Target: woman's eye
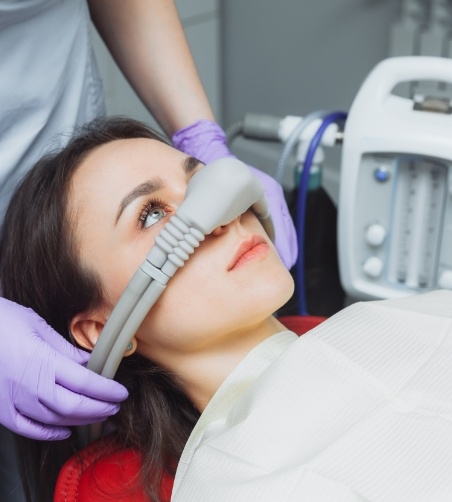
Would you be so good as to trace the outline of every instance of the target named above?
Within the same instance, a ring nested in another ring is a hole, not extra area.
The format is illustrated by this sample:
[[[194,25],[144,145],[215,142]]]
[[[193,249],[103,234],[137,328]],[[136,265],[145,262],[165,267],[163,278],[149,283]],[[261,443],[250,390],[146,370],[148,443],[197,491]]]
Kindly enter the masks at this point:
[[[154,208],[150,210],[149,211],[145,217],[143,223],[143,227],[146,228],[152,226],[165,217],[167,213],[161,208]]]

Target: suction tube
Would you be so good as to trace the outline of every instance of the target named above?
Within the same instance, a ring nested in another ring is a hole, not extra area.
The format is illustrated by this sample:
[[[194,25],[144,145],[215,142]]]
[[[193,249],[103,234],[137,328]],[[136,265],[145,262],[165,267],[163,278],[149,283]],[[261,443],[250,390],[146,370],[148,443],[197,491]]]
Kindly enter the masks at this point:
[[[109,378],[113,378],[126,350],[128,345],[150,309],[165,289],[168,281],[185,262],[204,238],[220,225],[226,225],[250,208],[254,211],[270,238],[274,241],[274,229],[262,184],[243,163],[235,159],[224,158],[207,165],[194,174],[188,185],[184,201],[161,231],[143,263],[132,278],[109,318],[95,346],[87,366],[91,370]]]

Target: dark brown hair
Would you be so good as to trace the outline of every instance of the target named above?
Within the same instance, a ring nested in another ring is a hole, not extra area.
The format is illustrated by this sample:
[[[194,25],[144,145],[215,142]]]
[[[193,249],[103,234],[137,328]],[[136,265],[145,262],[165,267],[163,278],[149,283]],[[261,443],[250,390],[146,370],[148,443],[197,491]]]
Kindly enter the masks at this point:
[[[144,124],[130,119],[116,117],[107,119],[98,119],[79,129],[63,149],[41,159],[28,173],[14,194],[6,215],[1,245],[0,278],[4,297],[33,309],[67,340],[74,343],[67,327],[73,315],[96,308],[102,300],[102,286],[95,272],[81,265],[74,240],[74,223],[67,215],[68,194],[73,175],[86,156],[99,146],[120,139],[147,138],[159,141],[165,141]],[[175,378],[147,359],[135,354],[122,362],[115,378],[129,389],[129,398],[122,404],[120,412],[111,420],[115,426],[114,443],[118,448],[132,448],[140,452],[142,460],[140,482],[147,496],[157,502],[162,475],[166,472],[173,475],[177,461],[199,414],[178,386]],[[53,492],[58,473],[65,460],[78,449],[74,432],[68,440],[53,442],[37,441],[19,438],[23,458],[22,467],[24,482],[29,499],[44,502],[53,501]]]

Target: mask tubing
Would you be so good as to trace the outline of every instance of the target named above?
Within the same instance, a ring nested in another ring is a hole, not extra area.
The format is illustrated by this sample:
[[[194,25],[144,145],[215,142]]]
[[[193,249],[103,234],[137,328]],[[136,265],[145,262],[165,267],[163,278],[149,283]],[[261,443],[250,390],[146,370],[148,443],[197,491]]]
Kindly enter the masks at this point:
[[[134,308],[118,336],[109,354],[102,371],[102,376],[109,378],[113,378],[120,363],[124,356],[127,347],[149,311],[166,288],[166,286],[161,284],[154,280],[144,293]]]
[[[99,374],[101,374],[103,368],[106,360],[114,345],[117,337],[137,303],[148,287],[152,279],[139,268],[132,278],[127,288],[117,303],[105,325],[88,361],[87,368]]]

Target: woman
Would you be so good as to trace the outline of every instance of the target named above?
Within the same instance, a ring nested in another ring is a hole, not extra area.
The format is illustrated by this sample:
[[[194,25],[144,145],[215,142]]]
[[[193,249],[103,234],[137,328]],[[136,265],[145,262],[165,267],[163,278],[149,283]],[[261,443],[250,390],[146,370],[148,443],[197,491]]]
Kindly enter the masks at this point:
[[[97,120],[84,128],[62,151],[44,158],[30,171],[13,198],[6,217],[1,262],[1,280],[5,297],[33,309],[66,338],[86,349],[92,349],[110,313],[137,267],[141,264],[160,229],[183,200],[188,180],[203,164],[174,149],[142,124],[126,119]],[[153,500],[158,500],[160,480],[165,473],[172,474],[187,439],[199,415],[226,377],[255,345],[285,328],[271,315],[292,295],[294,283],[256,217],[249,211],[226,226],[215,229],[173,279],[140,328],[116,376],[129,392],[129,397],[114,420],[114,447],[138,449],[142,456],[141,480],[144,492]],[[38,485],[38,500],[51,500],[56,475],[63,462],[75,449],[74,441],[56,444],[34,443],[33,456],[26,450],[25,474],[32,491]],[[242,245],[252,248],[252,252],[244,253]]]

